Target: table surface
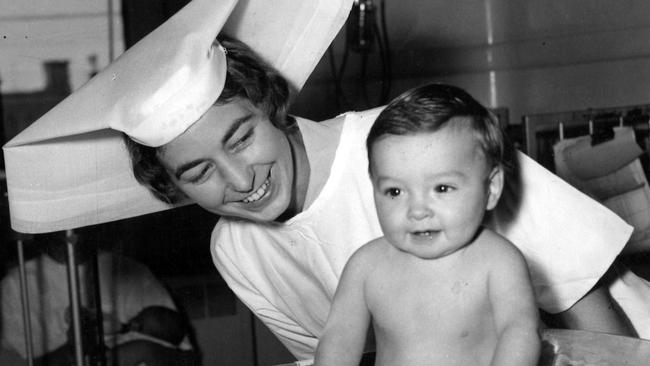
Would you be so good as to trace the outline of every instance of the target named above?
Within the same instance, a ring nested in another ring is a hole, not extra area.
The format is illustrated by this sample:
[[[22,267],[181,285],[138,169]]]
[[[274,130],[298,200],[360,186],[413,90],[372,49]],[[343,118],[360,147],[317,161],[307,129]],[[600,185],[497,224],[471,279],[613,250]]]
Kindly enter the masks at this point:
[[[543,329],[542,334],[543,346],[539,366],[606,366],[610,365],[645,366],[650,365],[650,341],[641,339],[593,332],[561,329]]]

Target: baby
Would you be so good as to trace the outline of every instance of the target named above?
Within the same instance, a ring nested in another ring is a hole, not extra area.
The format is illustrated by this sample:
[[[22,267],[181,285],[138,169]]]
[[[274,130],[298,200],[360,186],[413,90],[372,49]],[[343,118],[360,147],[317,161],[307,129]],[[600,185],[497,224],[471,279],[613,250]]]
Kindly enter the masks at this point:
[[[377,344],[376,365],[536,365],[539,358],[538,313],[526,263],[518,249],[505,238],[482,226],[485,214],[496,206],[502,191],[510,154],[497,121],[487,110],[463,90],[448,85],[430,84],[407,92],[392,101],[378,117],[367,138],[370,177],[373,185],[376,209],[384,236],[365,244],[347,262],[337,288],[329,316],[316,353],[315,365],[358,365],[371,320]]]

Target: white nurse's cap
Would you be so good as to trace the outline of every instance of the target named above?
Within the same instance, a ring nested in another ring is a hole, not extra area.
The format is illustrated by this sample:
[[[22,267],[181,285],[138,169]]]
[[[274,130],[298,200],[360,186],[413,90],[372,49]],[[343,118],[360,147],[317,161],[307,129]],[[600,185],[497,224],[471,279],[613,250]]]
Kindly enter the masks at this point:
[[[118,59],[4,146],[5,162],[12,229],[21,232],[34,233],[61,230],[111,221],[162,210],[172,207],[155,199],[153,195],[135,181],[121,132],[148,146],[160,146],[170,141],[187,129],[215,102],[223,88],[226,64],[224,50],[212,42],[221,31],[249,45],[264,61],[273,66],[286,78],[294,89],[300,89],[345,21],[353,0],[193,0],[175,15],[123,54]]]
[[[181,134],[209,108],[219,96],[225,83],[226,67],[225,51],[214,42],[235,4],[235,0],[195,0],[126,52],[103,72],[105,77],[100,81],[106,89],[104,97],[94,103],[107,103],[99,107],[110,112],[99,117],[111,128],[124,132],[135,141],[148,146],[157,147],[165,144]]]
[[[119,100],[123,103],[122,113],[120,117],[108,121],[109,126],[114,129],[125,132],[130,138],[141,144],[153,147],[162,146],[181,134],[192,124],[199,119],[218,98],[224,86],[226,70],[225,50],[221,47],[203,47],[200,41],[194,46],[187,50],[180,48],[179,52],[195,55],[184,65],[175,65],[163,79],[159,73],[151,78],[154,83],[131,89],[125,86],[124,93]],[[133,81],[123,83],[135,87]],[[130,80],[141,80],[143,77],[136,77]],[[163,57],[169,56],[168,52],[163,52]],[[126,72],[125,79],[130,76]],[[186,61],[184,56],[181,62]]]

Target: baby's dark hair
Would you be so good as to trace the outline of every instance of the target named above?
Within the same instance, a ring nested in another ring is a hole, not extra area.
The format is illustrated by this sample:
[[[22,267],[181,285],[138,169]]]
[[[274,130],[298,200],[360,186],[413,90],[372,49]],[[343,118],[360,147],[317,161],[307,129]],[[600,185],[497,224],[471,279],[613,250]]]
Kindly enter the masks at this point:
[[[216,40],[226,49],[227,69],[225,84],[222,92],[216,101],[214,105],[223,105],[238,99],[248,100],[256,107],[268,115],[274,126],[289,134],[298,128],[294,118],[288,115],[291,93],[290,87],[286,79],[273,68],[265,63],[256,53],[245,44],[226,35],[219,35]],[[131,159],[134,176],[139,183],[146,187],[159,199],[168,203],[178,203],[186,197],[174,184],[165,169],[160,162],[157,155],[159,149],[139,144],[123,134],[124,139]]]
[[[378,140],[387,135],[408,135],[425,132],[434,132],[444,127],[455,117],[467,117],[483,152],[490,166],[501,166],[508,171],[512,166],[512,148],[501,128],[496,117],[464,90],[454,86],[435,83],[431,83],[405,92],[390,102],[377,118],[372,127],[366,140],[369,162],[371,161],[372,147]]]

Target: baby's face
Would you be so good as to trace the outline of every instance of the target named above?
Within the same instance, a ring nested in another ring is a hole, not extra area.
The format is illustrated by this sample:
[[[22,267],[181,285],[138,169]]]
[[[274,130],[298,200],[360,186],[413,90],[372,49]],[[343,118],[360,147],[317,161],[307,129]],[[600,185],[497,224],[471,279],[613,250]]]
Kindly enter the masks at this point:
[[[440,258],[456,251],[472,241],[483,219],[485,211],[494,207],[501,191],[502,174],[499,168],[492,169],[487,162],[476,140],[467,128],[445,127],[435,132],[402,136],[388,135],[379,139],[372,147],[371,177],[373,184],[376,207],[380,223],[387,240],[398,249],[426,259]]]

